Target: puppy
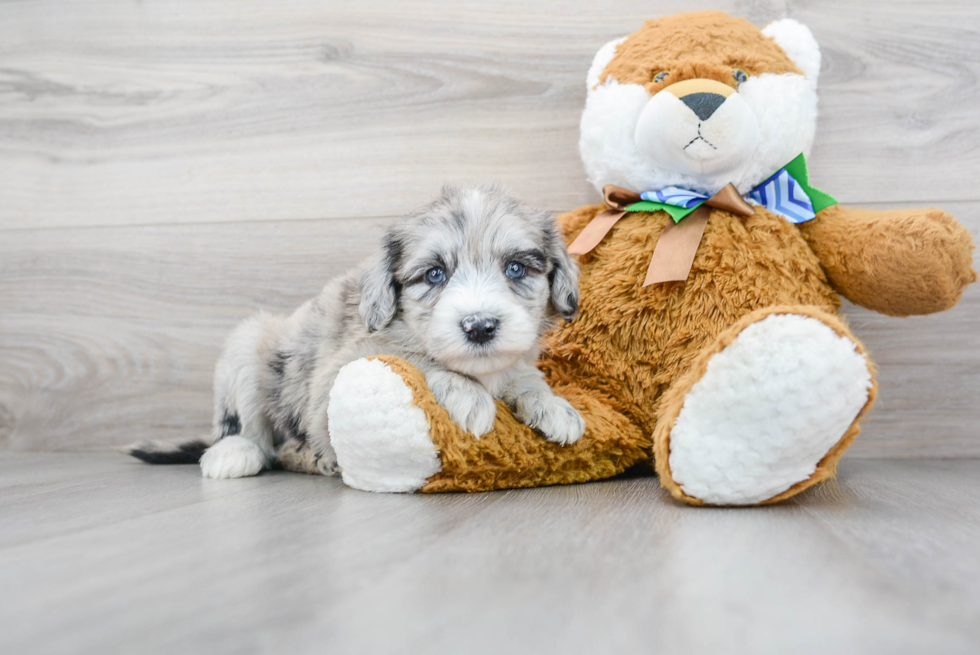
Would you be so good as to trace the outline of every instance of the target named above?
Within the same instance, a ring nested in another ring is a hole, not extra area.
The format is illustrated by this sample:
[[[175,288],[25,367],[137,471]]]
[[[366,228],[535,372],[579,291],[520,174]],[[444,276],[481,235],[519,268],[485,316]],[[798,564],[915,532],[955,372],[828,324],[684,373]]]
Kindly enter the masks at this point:
[[[318,455],[318,465],[324,473],[337,473],[336,457],[330,443],[327,409],[330,391],[339,370],[349,362],[369,355],[395,355],[411,362],[423,372],[430,390],[455,423],[478,438],[493,429],[496,410],[494,399],[504,399],[517,418],[554,443],[569,444],[581,438],[586,424],[570,403],[552,393],[536,366],[540,338],[559,316],[570,321],[578,309],[578,268],[566,251],[552,215],[521,204],[494,185],[473,188],[446,187],[434,202],[390,227],[377,253],[359,268],[329,283],[316,298],[306,303],[288,317],[261,314],[246,320],[232,332],[216,367],[214,425],[211,446],[200,440],[175,447],[138,446],[129,453],[150,463],[200,462],[204,477],[231,478],[254,475],[275,464],[277,449],[289,440],[307,441]]]

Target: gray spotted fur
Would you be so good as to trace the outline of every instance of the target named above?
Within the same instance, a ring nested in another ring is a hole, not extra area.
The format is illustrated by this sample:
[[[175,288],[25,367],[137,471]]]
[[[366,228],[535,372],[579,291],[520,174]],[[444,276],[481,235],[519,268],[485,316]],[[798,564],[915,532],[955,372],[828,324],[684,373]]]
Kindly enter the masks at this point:
[[[336,472],[336,460],[329,438],[327,408],[334,379],[344,364],[369,355],[394,355],[407,359],[422,370],[433,393],[457,423],[478,437],[492,427],[495,398],[503,398],[525,422],[541,431],[546,438],[565,444],[576,440],[585,428],[580,416],[563,400],[554,396],[535,367],[540,336],[560,317],[570,320],[578,309],[577,266],[568,255],[552,214],[525,206],[495,185],[476,187],[446,187],[434,202],[390,226],[377,253],[356,269],[328,283],[319,295],[288,316],[260,314],[243,321],[231,334],[216,368],[213,444],[231,435],[250,440],[261,450],[267,467],[281,458],[291,468]],[[486,344],[468,343],[459,327],[462,317],[475,314],[493,316],[501,322],[496,336]],[[508,279],[504,270],[511,260],[522,264],[528,273],[520,280]],[[426,272],[436,266],[444,268],[448,281],[438,286],[426,281]],[[211,477],[239,477],[226,466]],[[160,462],[160,449],[143,449]],[[206,453],[201,466],[209,476]],[[313,456],[303,456],[305,442]]]

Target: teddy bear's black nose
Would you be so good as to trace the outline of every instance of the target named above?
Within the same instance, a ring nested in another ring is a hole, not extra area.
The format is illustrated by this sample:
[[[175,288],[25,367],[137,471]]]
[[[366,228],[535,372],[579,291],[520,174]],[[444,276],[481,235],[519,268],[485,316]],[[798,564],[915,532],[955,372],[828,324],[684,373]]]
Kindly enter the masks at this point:
[[[701,121],[705,121],[725,102],[726,98],[720,94],[704,92],[700,92],[687,95],[679,99],[687,106],[698,116]]]

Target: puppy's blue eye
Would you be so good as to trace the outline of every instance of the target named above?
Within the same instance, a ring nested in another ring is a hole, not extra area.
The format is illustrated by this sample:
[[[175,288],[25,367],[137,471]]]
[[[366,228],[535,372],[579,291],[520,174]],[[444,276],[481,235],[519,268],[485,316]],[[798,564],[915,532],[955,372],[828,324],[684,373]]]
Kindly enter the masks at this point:
[[[655,83],[659,83],[666,79],[670,72],[665,71],[661,71],[654,76],[653,81]]]
[[[733,76],[738,84],[744,83],[748,78],[746,72],[740,69],[733,69]]]
[[[426,274],[426,278],[427,282],[433,285],[438,285],[445,281],[446,277],[444,270],[438,267],[436,267],[429,270]]]
[[[519,279],[524,277],[526,273],[525,267],[520,263],[515,261],[508,264],[505,271],[506,276],[512,279]]]

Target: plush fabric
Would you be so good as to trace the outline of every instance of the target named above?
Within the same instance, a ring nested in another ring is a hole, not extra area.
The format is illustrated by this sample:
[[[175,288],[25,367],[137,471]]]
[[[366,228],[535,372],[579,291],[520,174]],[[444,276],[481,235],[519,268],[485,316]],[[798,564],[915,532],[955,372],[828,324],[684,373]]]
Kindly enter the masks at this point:
[[[761,504],[775,503],[792,496],[806,488],[834,476],[839,459],[860,432],[857,420],[869,411],[877,396],[877,386],[866,350],[853,336],[840,318],[817,307],[789,305],[760,309],[748,314],[718,336],[711,345],[700,352],[696,360],[664,397],[658,419],[658,426],[654,436],[654,455],[657,471],[664,485],[676,499],[696,505],[707,504],[704,499],[688,495],[674,479],[670,462],[670,433],[683,409],[689,392],[705,375],[715,355],[725,350],[748,328],[771,316],[803,317],[818,320],[836,335],[853,343],[854,351],[868,362],[867,379],[863,373],[854,381],[867,388],[856,416],[852,417],[846,430],[838,440],[825,449],[825,453],[816,459],[813,470],[807,478],[795,482],[783,490],[757,502]],[[820,411],[817,415],[824,413],[826,402],[818,399]],[[832,392],[828,400],[835,398]],[[842,389],[831,389],[839,393]]]
[[[730,182],[744,194],[801,153],[809,154],[815,132],[817,109],[816,86],[821,52],[808,29],[791,19],[770,24],[775,36],[769,37],[746,21],[718,12],[698,12],[649,21],[638,32],[603,46],[596,55],[587,77],[588,94],[580,126],[580,152],[590,181],[600,193],[606,183],[640,192],[675,186],[711,195]],[[699,121],[669,90],[694,80],[739,91],[724,105],[725,121],[716,117],[706,135],[729,155],[721,168],[690,167],[674,158],[650,156],[670,151],[671,137],[685,144],[688,128],[699,127]],[[810,72],[805,74],[776,42],[776,36],[790,41]],[[724,146],[713,137],[736,135],[734,141]],[[636,58],[651,50],[649,63],[637,63]],[[740,84],[735,77],[736,68],[749,76]]]
[[[567,448],[546,441],[515,419],[501,403],[495,429],[477,441],[451,422],[446,411],[435,402],[420,371],[398,357],[382,356],[358,360],[344,368],[338,376],[330,406],[331,438],[342,465],[344,481],[355,488],[377,492],[438,491],[474,491],[580,482],[614,476],[644,457],[650,446],[650,435],[644,435],[624,417],[586,391],[570,384],[556,389],[591,420],[584,438]],[[281,452],[279,463],[284,469],[313,474],[322,473],[311,450],[295,443]]]
[[[345,464],[342,474],[345,483],[354,488],[371,491],[406,492],[417,490],[442,468],[437,448],[433,444],[431,427],[440,425],[425,410],[426,398],[412,382],[412,376],[396,363],[377,358],[355,360],[341,369],[331,390],[328,412],[332,446]]]
[[[779,305],[808,305],[835,312],[840,300],[828,285],[818,259],[794,226],[759,207],[755,215],[746,219],[717,209],[712,211],[687,281],[641,287],[652,249],[669,218],[665,212],[629,214],[619,221],[601,245],[582,258],[580,283],[583,291],[579,318],[549,334],[541,366],[553,384],[576,380],[592,391],[611,397],[617,410],[621,411],[650,435],[656,426],[660,397],[680,372],[688,369],[699,352],[726,329],[757,308]],[[589,206],[560,217],[571,238],[603,207]]]
[[[421,373],[396,358],[381,358],[411,391],[411,403],[423,411],[441,468],[418,485],[424,492],[471,491],[579,482],[610,477],[639,462],[651,463],[674,498],[693,505],[747,505],[779,502],[831,477],[877,395],[874,366],[864,348],[837,314],[841,296],[882,313],[899,316],[936,312],[952,307],[977,276],[972,267],[972,242],[966,229],[938,209],[862,210],[832,205],[804,223],[794,225],[761,206],[749,218],[712,209],[687,281],[642,286],[648,263],[670,217],[662,211],[627,213],[592,251],[580,257],[582,298],[578,317],[546,335],[540,366],[552,387],[582,413],[587,426],[584,438],[569,447],[550,444],[521,423],[500,403],[495,429],[478,440],[456,427],[428,391]],[[700,12],[651,20],[633,34],[602,46],[590,69],[580,148],[589,179],[599,189],[611,183],[636,193],[675,185],[711,196],[731,181],[743,195],[810,147],[815,127],[820,51],[807,27],[787,18],[761,29],[719,12]],[[569,242],[605,207],[591,204],[558,218]],[[671,155],[673,130],[708,137],[718,141],[690,154],[684,137]],[[715,94],[716,123],[696,111],[687,91]],[[339,456],[341,468],[361,465]],[[690,80],[683,93],[671,85]],[[376,491],[387,484],[382,470]]]
[[[735,18],[723,12],[705,11],[664,17],[646,22],[640,29],[625,40],[599,77],[600,83],[611,77],[622,84],[643,84],[651,95],[675,82],[678,77],[686,78],[710,79],[735,86],[731,68],[740,68],[750,75],[769,73],[802,73],[781,47],[746,20]],[[672,75],[659,82],[654,81],[655,74],[662,71],[672,71]]]
[[[902,316],[932,313],[949,309],[957,303],[967,285],[977,280],[977,274],[972,268],[972,241],[968,231],[950,215],[939,209],[902,209],[882,211],[849,208],[836,205],[819,213],[819,219],[800,226],[802,234],[819,259],[834,289],[853,302],[887,315]]]

